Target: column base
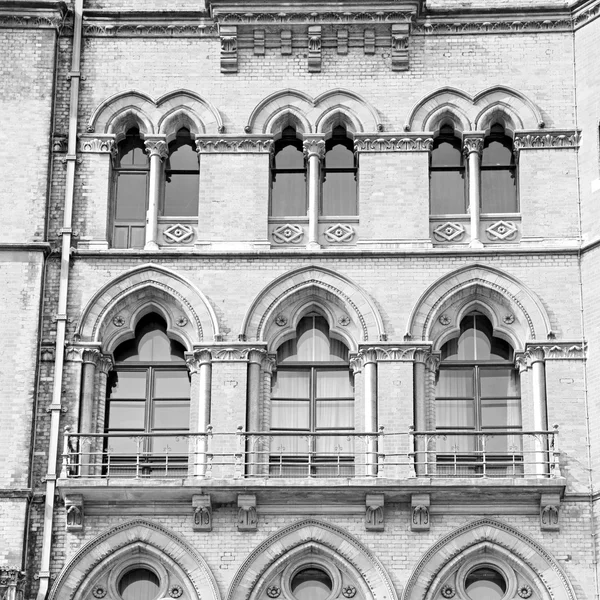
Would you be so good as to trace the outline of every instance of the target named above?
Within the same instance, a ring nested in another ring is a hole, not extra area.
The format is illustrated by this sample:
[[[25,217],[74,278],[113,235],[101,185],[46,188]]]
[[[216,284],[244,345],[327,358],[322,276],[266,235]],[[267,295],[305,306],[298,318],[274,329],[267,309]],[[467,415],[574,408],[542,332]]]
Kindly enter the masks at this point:
[[[159,250],[159,246],[158,245],[155,241],[149,241],[151,242],[147,242],[144,247],[144,250],[157,251]]]
[[[309,250],[321,250],[321,247],[319,243],[315,242],[309,242],[306,247]]]
[[[484,246],[484,244],[479,240],[471,240],[470,244],[469,242],[469,247],[474,248],[483,248]]]

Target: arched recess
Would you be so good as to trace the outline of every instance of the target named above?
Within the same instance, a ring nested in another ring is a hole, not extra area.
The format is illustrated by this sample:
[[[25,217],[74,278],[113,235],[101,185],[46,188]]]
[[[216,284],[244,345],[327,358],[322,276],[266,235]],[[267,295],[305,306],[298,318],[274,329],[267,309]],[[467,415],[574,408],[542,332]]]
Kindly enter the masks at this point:
[[[459,528],[437,541],[422,558],[411,575],[404,590],[403,600],[429,600],[446,597],[440,592],[444,587],[455,588],[461,586],[460,577],[477,564],[488,565],[509,576],[508,584],[514,588],[513,593],[506,597],[516,597],[519,588],[525,593],[520,597],[528,597],[532,600],[577,600],[573,588],[559,564],[543,546],[513,527],[490,519],[480,519]],[[446,593],[454,595],[449,589]]]
[[[133,556],[136,562],[147,566],[159,576],[161,590],[167,592],[159,597],[170,597],[169,591],[178,586],[182,589],[184,598],[192,600],[220,600],[220,594],[214,577],[205,561],[193,547],[174,533],[158,524],[142,519],[136,519],[113,527],[84,545],[65,566],[59,575],[49,595],[48,600],[86,600],[93,597],[103,597],[92,593],[101,586],[106,592],[106,597],[117,597],[110,594],[111,588],[116,586],[116,579],[122,569],[127,570],[127,561]]]
[[[330,333],[342,339],[353,351],[357,351],[357,344],[366,341],[380,341],[385,333],[382,319],[375,305],[366,292],[349,279],[331,270],[314,266],[308,266],[284,274],[266,286],[255,299],[245,316],[242,326],[241,333],[246,339],[269,343],[269,347],[273,350],[285,339],[293,335],[298,321],[311,305],[320,307],[330,324]]]
[[[95,110],[89,120],[87,128],[89,132],[105,133],[120,133],[114,129],[120,121],[119,116],[125,111],[137,111],[145,115],[151,125],[148,133],[158,132],[161,124],[167,115],[171,114],[178,109],[184,108],[193,118],[203,133],[218,133],[223,131],[223,121],[217,109],[210,103],[192,91],[182,89],[170,92],[156,99],[140,91],[132,90],[116,94],[103,101]]]
[[[250,115],[246,129],[247,133],[275,133],[282,120],[282,116],[288,113],[293,114],[301,122],[306,133],[325,133],[325,127],[331,126],[332,121],[331,117],[347,125],[349,129],[358,132],[378,131],[380,124],[380,119],[376,110],[363,98],[357,94],[343,89],[333,89],[314,98],[303,92],[291,89],[285,89],[270,95],[260,102]]]
[[[485,313],[492,322],[495,334],[504,338],[517,350],[522,349],[526,340],[545,340],[551,332],[550,319],[542,303],[534,292],[514,277],[498,269],[476,263],[451,272],[436,281],[421,296],[410,314],[407,327],[407,337],[415,340],[434,341],[434,349],[438,350],[449,339],[458,335],[461,318],[470,310],[477,309]]]
[[[112,352],[117,345],[135,336],[135,327],[140,318],[150,312],[157,312],[165,319],[169,335],[179,340],[189,351],[196,344],[204,340],[212,341],[219,333],[219,324],[215,313],[207,298],[190,282],[173,271],[159,265],[149,264],[140,266],[126,272],[112,280],[100,289],[88,302],[82,313],[76,335],[77,341],[101,343],[104,352]]]
[[[486,130],[491,124],[486,116],[496,116],[499,112],[510,116],[509,121],[517,128],[535,129],[544,127],[543,119],[539,108],[528,98],[523,93],[506,86],[494,86],[472,96],[459,89],[450,87],[444,87],[429,94],[415,104],[409,113],[404,126],[406,131],[433,131],[437,114],[441,111],[451,109],[456,118],[470,125],[464,130]]]
[[[358,600],[396,600],[397,596],[391,580],[382,564],[366,546],[342,529],[334,525],[313,519],[306,519],[291,525],[269,537],[256,548],[238,570],[230,585],[227,600],[268,600],[267,589],[297,565],[302,565],[304,557],[310,557],[310,565],[322,565],[325,571],[332,566],[339,572],[339,581],[332,582],[342,587],[350,586],[356,588],[357,593],[353,596]]]

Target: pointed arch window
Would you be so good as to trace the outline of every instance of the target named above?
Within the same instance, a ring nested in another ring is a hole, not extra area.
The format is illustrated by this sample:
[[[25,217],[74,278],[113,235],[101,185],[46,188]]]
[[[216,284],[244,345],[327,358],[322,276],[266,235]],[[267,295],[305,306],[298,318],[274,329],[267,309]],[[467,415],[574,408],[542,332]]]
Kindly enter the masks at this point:
[[[271,431],[281,434],[273,438],[271,445],[271,474],[275,476],[347,476],[353,473],[352,457],[353,445],[344,434],[354,430],[354,393],[348,359],[348,349],[342,342],[330,337],[328,324],[325,318],[317,314],[311,314],[301,319],[296,330],[296,336],[282,344],[277,351],[277,369],[274,377],[271,398]],[[291,431],[296,435],[284,435]]]
[[[341,125],[334,128],[331,136],[326,142],[326,150],[323,169],[323,178],[321,212],[322,216],[352,216],[357,215],[357,169],[352,139],[348,137],[346,128]]]
[[[485,137],[481,165],[481,181],[482,213],[514,213],[518,211],[517,192],[517,176],[514,151],[512,139],[506,133],[504,127],[497,123],[491,126],[489,135]]]
[[[172,216],[183,217],[198,216],[199,190],[199,163],[193,140],[189,130],[182,127],[177,133],[176,137],[169,145],[169,156],[165,165],[165,182],[164,199],[162,209],[162,215],[168,217]]]
[[[113,211],[112,246],[116,248],[143,248],[145,240],[145,227],[146,213],[148,206],[148,193],[149,161],[145,150],[144,143],[137,128],[132,128],[126,132],[125,138],[119,143],[114,172],[114,196]]]
[[[430,211],[432,215],[449,214],[465,214],[467,210],[465,171],[461,140],[456,136],[453,126],[448,124],[442,126],[439,133],[435,138],[430,156]]]
[[[141,319],[136,329],[135,338],[121,344],[114,353],[115,365],[108,382],[105,430],[108,435],[106,453],[109,462],[106,466],[109,476],[130,475],[139,457],[145,475],[182,475],[182,465],[186,464],[187,440],[176,436],[189,430],[190,382],[184,358],[184,347],[167,336],[165,322],[157,315],[151,314]]]
[[[441,349],[441,360],[435,400],[436,431],[456,431],[461,433],[437,438],[437,455],[438,472],[456,475],[468,475],[482,470],[481,461],[486,460],[486,475],[513,475],[514,461],[520,462],[521,443],[519,435],[511,435],[510,431],[518,432],[521,428],[521,405],[519,375],[514,365],[513,349],[506,341],[494,336],[491,322],[481,312],[473,311],[462,320],[458,337],[448,341]],[[478,431],[487,435],[475,435]]]

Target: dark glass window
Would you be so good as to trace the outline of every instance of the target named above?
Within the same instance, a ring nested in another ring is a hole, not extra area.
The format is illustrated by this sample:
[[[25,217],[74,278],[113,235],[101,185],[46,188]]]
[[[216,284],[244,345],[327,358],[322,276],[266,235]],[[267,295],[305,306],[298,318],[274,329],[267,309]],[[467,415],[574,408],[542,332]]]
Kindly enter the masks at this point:
[[[165,189],[162,215],[167,216],[198,216],[199,178],[199,165],[198,156],[194,148],[194,142],[189,131],[183,128],[178,131],[176,138],[169,145],[169,155],[165,167]]]
[[[125,573],[119,581],[118,590],[120,595],[123,600],[154,600],[158,595],[160,588],[159,580],[155,573],[145,568],[135,568]]]
[[[112,460],[111,474],[118,474],[118,462],[126,463],[139,450],[135,434],[172,433],[174,435],[154,437],[142,435],[139,449],[149,465],[146,472],[150,474],[153,462],[164,467],[164,458],[167,453],[172,461],[183,463],[187,452],[187,440],[175,435],[189,430],[190,386],[188,371],[185,363],[183,346],[167,336],[165,323],[159,316],[152,314],[141,319],[136,329],[135,339],[122,343],[115,352],[115,369],[111,372],[107,392],[107,406],[106,433],[132,433],[127,437],[108,437],[108,444]]]
[[[324,571],[320,569],[311,567],[300,571],[292,578],[291,585],[291,591],[296,600],[324,600],[330,596],[333,588],[333,585],[330,576]]]
[[[449,125],[443,125],[435,139],[430,157],[430,209],[432,215],[445,214],[465,214],[467,210],[465,186],[465,170],[460,138],[456,137],[453,127]]]
[[[497,570],[487,567],[482,567],[470,572],[465,581],[465,589],[468,595],[471,600],[501,600],[504,596],[507,589],[507,585],[503,576]]]
[[[473,311],[462,320],[458,337],[447,342],[441,349],[441,362],[436,391],[436,430],[461,430],[466,432],[487,431],[485,451],[491,456],[499,455],[499,461],[509,457],[510,453],[520,451],[520,437],[507,434],[493,435],[494,430],[521,430],[521,407],[519,375],[513,364],[513,350],[507,342],[494,336],[491,323],[483,314]],[[480,437],[468,435],[450,435],[445,438],[438,438],[437,450],[447,454],[448,460],[454,460],[455,453],[479,453],[483,450]],[[465,459],[471,466],[463,471],[466,475],[473,467],[473,457]],[[502,466],[492,466],[487,469],[490,476],[495,467],[502,474]]]
[[[115,198],[113,211],[113,227],[112,246],[116,248],[143,248],[145,241],[145,225],[148,197],[149,160],[145,152],[144,144],[137,129],[130,129],[127,133],[125,139],[119,144],[116,165],[114,170],[115,176]]]
[[[289,126],[283,130],[281,138],[275,142],[275,152],[271,169],[271,197],[270,214],[275,217],[282,216],[307,216],[306,165],[303,152],[302,141],[297,138],[295,129]]]
[[[342,433],[354,430],[354,392],[348,362],[348,348],[341,342],[330,338],[327,321],[319,315],[311,315],[303,318],[298,324],[296,336],[279,347],[277,354],[278,367],[274,378],[271,399],[271,430],[281,432],[330,433],[313,438],[294,436],[279,436],[272,438],[272,473],[285,476],[334,475],[348,474],[351,468],[348,464],[353,445]],[[336,466],[336,457],[343,455],[344,467]]]
[[[518,211],[517,200],[516,169],[512,139],[506,135],[504,128],[500,124],[496,124],[491,127],[490,134],[485,138],[481,166],[481,185],[482,213],[510,213]]]
[[[325,216],[349,216],[357,214],[357,171],[352,140],[347,135],[346,129],[341,125],[333,129],[332,136],[326,141],[326,152],[324,161],[321,214]]]

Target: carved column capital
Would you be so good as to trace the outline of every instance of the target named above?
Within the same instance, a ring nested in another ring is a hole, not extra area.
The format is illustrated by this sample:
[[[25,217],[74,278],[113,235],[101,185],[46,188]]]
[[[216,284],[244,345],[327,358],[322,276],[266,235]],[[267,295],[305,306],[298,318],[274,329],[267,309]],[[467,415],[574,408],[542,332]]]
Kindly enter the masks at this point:
[[[186,364],[189,371],[193,374],[199,372],[201,366],[205,364],[211,364],[212,360],[212,354],[209,349],[197,349],[190,353],[186,353]]]
[[[470,154],[475,153],[481,156],[483,151],[484,139],[483,134],[468,134],[463,139],[463,154],[468,157]]]
[[[525,354],[526,354],[528,360],[528,364],[532,365],[538,362],[545,362],[545,351],[544,347],[540,346],[529,346]]]
[[[146,150],[146,152],[151,159],[154,156],[158,156],[162,160],[166,159],[169,155],[168,150],[168,145],[165,139],[146,139],[144,143]]]
[[[313,156],[317,156],[320,160],[324,158],[325,154],[325,147],[326,143],[323,137],[308,137],[303,142],[303,148],[304,154],[307,160]]]
[[[431,372],[436,374],[439,369],[440,364],[441,360],[441,357],[439,353],[431,353],[426,359],[426,368]]]
[[[102,355],[98,348],[82,348],[82,362],[85,364],[92,364],[97,367],[100,359]]]
[[[264,373],[271,375],[276,371],[277,366],[276,355],[274,354],[267,354],[263,359],[262,364],[262,368]]]
[[[255,364],[262,365],[264,361],[267,356],[267,351],[264,349],[251,349],[248,353],[248,362],[251,364]]]
[[[114,360],[110,354],[102,354],[98,362],[98,368],[100,373],[107,375],[114,367]]]

